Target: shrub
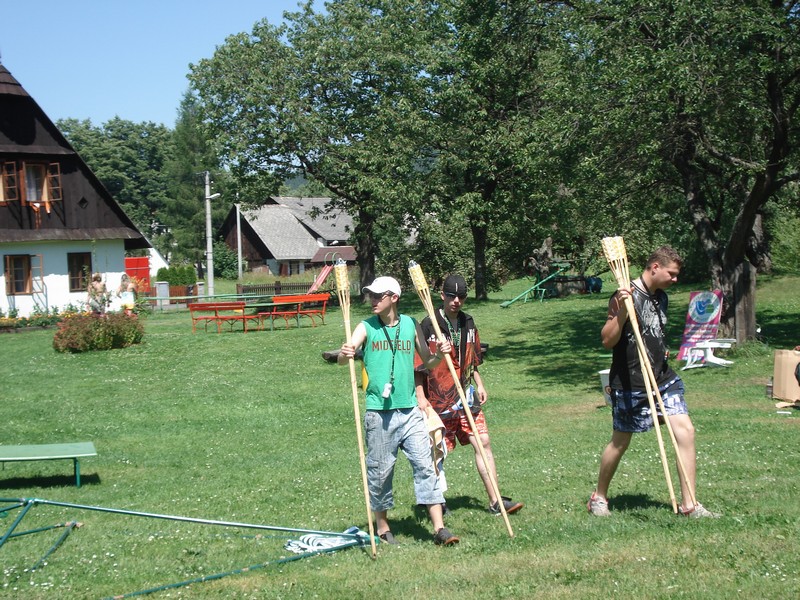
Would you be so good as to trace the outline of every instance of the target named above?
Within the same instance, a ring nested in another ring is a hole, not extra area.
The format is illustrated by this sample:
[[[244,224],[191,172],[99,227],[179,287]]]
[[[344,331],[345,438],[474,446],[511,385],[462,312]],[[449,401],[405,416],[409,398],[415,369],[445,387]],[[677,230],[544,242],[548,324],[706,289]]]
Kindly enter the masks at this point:
[[[49,311],[36,306],[29,317],[24,322],[24,326],[29,327],[48,327],[54,325],[59,322],[61,318],[57,307],[53,307],[52,311]]]
[[[157,273],[157,281],[166,281],[171,286],[186,286],[196,284],[197,278],[197,274],[195,268],[191,265],[179,265],[166,268],[160,268]]]
[[[60,322],[53,341],[53,346],[56,351],[74,353],[95,350],[106,350],[114,348],[123,348],[141,342],[144,332],[143,326],[136,316],[119,313],[111,313],[103,316],[80,314],[67,316]]]
[[[219,241],[213,243],[214,268],[215,276],[227,279],[238,279],[238,253],[232,249],[224,241]],[[243,263],[243,270],[247,269],[246,263]]]

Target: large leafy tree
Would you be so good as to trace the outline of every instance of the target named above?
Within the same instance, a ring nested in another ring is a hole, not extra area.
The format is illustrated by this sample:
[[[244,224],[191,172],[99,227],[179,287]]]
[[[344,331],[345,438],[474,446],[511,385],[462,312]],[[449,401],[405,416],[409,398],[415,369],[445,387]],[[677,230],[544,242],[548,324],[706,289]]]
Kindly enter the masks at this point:
[[[426,71],[432,75],[425,107],[431,119],[427,134],[421,141],[432,150],[431,194],[440,200],[440,219],[458,219],[467,224],[472,238],[476,298],[485,299],[497,265],[492,265],[489,254],[493,243],[503,243],[508,251],[510,237],[523,256],[530,253],[533,235],[541,234],[541,228],[534,226],[536,208],[546,197],[539,191],[547,187],[547,182],[537,180],[540,162],[538,123],[541,106],[541,92],[544,81],[540,59],[547,45],[547,6],[525,1],[459,0],[440,3],[434,22],[433,43]],[[505,252],[506,256],[519,256],[518,252]]]
[[[576,95],[584,110],[579,117],[590,152],[583,154],[613,181],[614,203],[624,204],[624,215],[636,208],[639,217],[628,222],[633,228],[655,216],[679,210],[695,233],[706,259],[712,283],[724,291],[727,299],[722,324],[740,340],[755,337],[754,266],[764,263],[766,252],[760,220],[770,200],[780,197],[800,176],[800,130],[797,111],[800,106],[800,9],[795,1],[766,0],[749,2],[699,0],[692,3],[664,0],[644,4],[631,0],[617,0],[609,2],[572,2],[574,19],[565,30],[565,46],[572,60]]]
[[[252,33],[230,37],[211,59],[194,66],[191,79],[202,101],[209,132],[220,144],[232,173],[256,197],[272,193],[280,181],[298,172],[324,185],[335,196],[333,201],[356,216],[355,238],[363,280],[371,279],[380,246],[398,248],[386,240],[387,230],[404,236],[404,230],[420,226],[425,215],[468,223],[473,245],[477,296],[486,297],[488,255],[492,226],[515,221],[522,224],[526,202],[520,202],[521,190],[531,190],[515,159],[532,141],[531,120],[536,118],[537,75],[536,54],[545,24],[531,3],[478,0],[444,2],[340,0],[326,4],[326,14],[315,14],[308,5],[288,19],[289,25],[278,29],[264,22],[256,25]],[[514,232],[531,231],[523,225]]]
[[[165,166],[173,155],[172,132],[164,126],[150,122],[136,123],[115,117],[99,127],[93,126],[90,120],[81,121],[74,119],[59,120],[57,125],[110,193],[144,234],[152,237],[157,231],[155,224],[163,219],[164,208],[168,201],[169,176]]]
[[[217,140],[227,165],[249,199],[255,201],[275,192],[282,181],[299,174],[324,186],[335,197],[332,201],[356,216],[355,239],[363,282],[372,279],[377,251],[376,228],[381,215],[400,205],[405,211],[414,200],[404,183],[413,166],[397,124],[407,122],[397,114],[409,110],[407,89],[416,71],[406,63],[407,53],[397,51],[413,28],[405,26],[419,17],[423,3],[417,3],[417,12],[402,10],[391,13],[398,21],[392,31],[375,25],[387,16],[380,3],[336,2],[328,4],[326,14],[315,14],[309,5],[289,18],[290,26],[275,27],[264,21],[255,25],[251,34],[232,35],[213,57],[192,67],[191,80],[201,100],[208,132]]]

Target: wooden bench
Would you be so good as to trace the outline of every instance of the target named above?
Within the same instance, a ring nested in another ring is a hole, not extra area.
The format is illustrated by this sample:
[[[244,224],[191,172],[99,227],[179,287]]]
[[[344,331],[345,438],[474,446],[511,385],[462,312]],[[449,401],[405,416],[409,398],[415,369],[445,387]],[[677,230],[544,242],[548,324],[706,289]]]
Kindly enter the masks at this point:
[[[203,323],[205,332],[210,322],[216,324],[218,333],[221,333],[223,323],[229,323],[232,332],[235,323],[242,322],[244,332],[248,332],[248,321],[254,321],[260,324],[260,317],[256,314],[245,314],[246,305],[244,301],[230,301],[228,302],[219,302],[193,303],[189,305],[192,322],[192,330],[195,334],[198,323]]]
[[[287,330],[289,327],[289,319],[294,318],[299,328],[301,316],[308,316],[311,320],[313,327],[317,326],[314,317],[318,316],[324,325],[324,319],[327,305],[331,294],[325,293],[291,295],[273,296],[272,301],[273,307],[268,311],[258,313],[263,327],[263,321],[269,317],[272,329],[275,318],[284,318]]]
[[[80,467],[79,458],[96,456],[96,451],[93,442],[79,442],[74,443],[31,445],[18,445],[0,446],[0,461],[5,469],[5,462],[69,459],[73,460],[76,487],[80,487]]]

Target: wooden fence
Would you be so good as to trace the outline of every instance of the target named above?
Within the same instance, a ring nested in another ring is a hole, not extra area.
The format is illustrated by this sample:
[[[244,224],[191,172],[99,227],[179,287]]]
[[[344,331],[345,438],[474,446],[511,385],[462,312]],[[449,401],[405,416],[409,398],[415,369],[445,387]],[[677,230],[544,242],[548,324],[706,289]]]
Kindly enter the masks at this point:
[[[237,294],[256,294],[270,296],[285,294],[305,294],[308,290],[311,284],[307,282],[300,282],[284,283],[277,281],[273,284],[241,284],[237,283],[236,288]]]
[[[274,284],[237,284],[236,289],[237,295],[248,294],[271,296],[284,294],[303,294],[307,293],[311,283],[296,282],[286,283],[277,280]],[[336,294],[335,285],[332,285],[332,279],[319,290],[320,292],[329,291],[335,298]],[[359,283],[350,281],[351,295],[360,295]]]

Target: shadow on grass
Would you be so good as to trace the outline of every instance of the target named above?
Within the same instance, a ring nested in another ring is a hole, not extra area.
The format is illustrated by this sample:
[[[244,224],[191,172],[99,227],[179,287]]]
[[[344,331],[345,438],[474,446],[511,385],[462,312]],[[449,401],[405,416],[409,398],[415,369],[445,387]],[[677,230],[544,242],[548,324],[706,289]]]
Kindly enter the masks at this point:
[[[800,312],[788,312],[784,309],[779,312],[772,310],[759,311],[758,318],[758,322],[761,327],[760,337],[771,347],[776,348],[790,349],[800,344],[800,328],[797,323],[800,323]]]
[[[0,479],[0,489],[19,489],[38,488],[75,487],[75,479],[74,475],[54,475],[52,476],[44,476],[18,477],[6,479]],[[99,474],[81,474],[81,487],[88,485],[98,485],[102,482]]]
[[[635,511],[644,509],[655,508],[661,509],[665,508],[672,511],[671,505],[662,501],[658,501],[652,500],[649,496],[641,494],[624,494],[611,497],[609,500],[609,509],[616,512]]]
[[[587,381],[587,390],[595,387],[596,371],[610,366],[610,359],[604,356],[610,353],[603,349],[600,343],[599,334],[602,323],[602,315],[595,320],[594,315],[575,309],[578,303],[572,303],[569,313],[525,315],[522,319],[515,315],[516,326],[506,330],[503,340],[491,342],[490,354],[493,359],[515,361],[525,375],[533,377],[546,384],[560,384],[583,381]],[[559,360],[552,360],[556,355]]]
[[[565,301],[554,301],[548,308],[539,310],[535,306],[508,310],[508,326],[503,328],[500,339],[481,339],[490,344],[489,360],[513,361],[524,375],[536,379],[544,385],[558,385],[570,382],[584,385],[585,391],[594,391],[596,387],[597,371],[610,367],[610,352],[601,346],[600,331],[605,319],[605,307],[583,303],[579,297]],[[758,309],[757,319],[761,329],[760,338],[772,348],[793,348],[800,343],[800,311],[782,305],[779,309]],[[669,347],[675,349],[679,347],[685,323],[688,296],[683,293],[671,300],[667,333]],[[679,365],[673,358],[672,365],[676,371]]]
[[[428,517],[427,509],[415,507],[415,515],[396,519],[389,518],[391,530],[395,535],[401,534],[419,541],[432,541],[433,537],[431,529],[430,521]]]
[[[468,509],[479,510],[486,510],[488,507],[488,498],[483,502],[471,496],[455,496],[451,497],[446,497],[446,502],[448,509],[452,511]]]

